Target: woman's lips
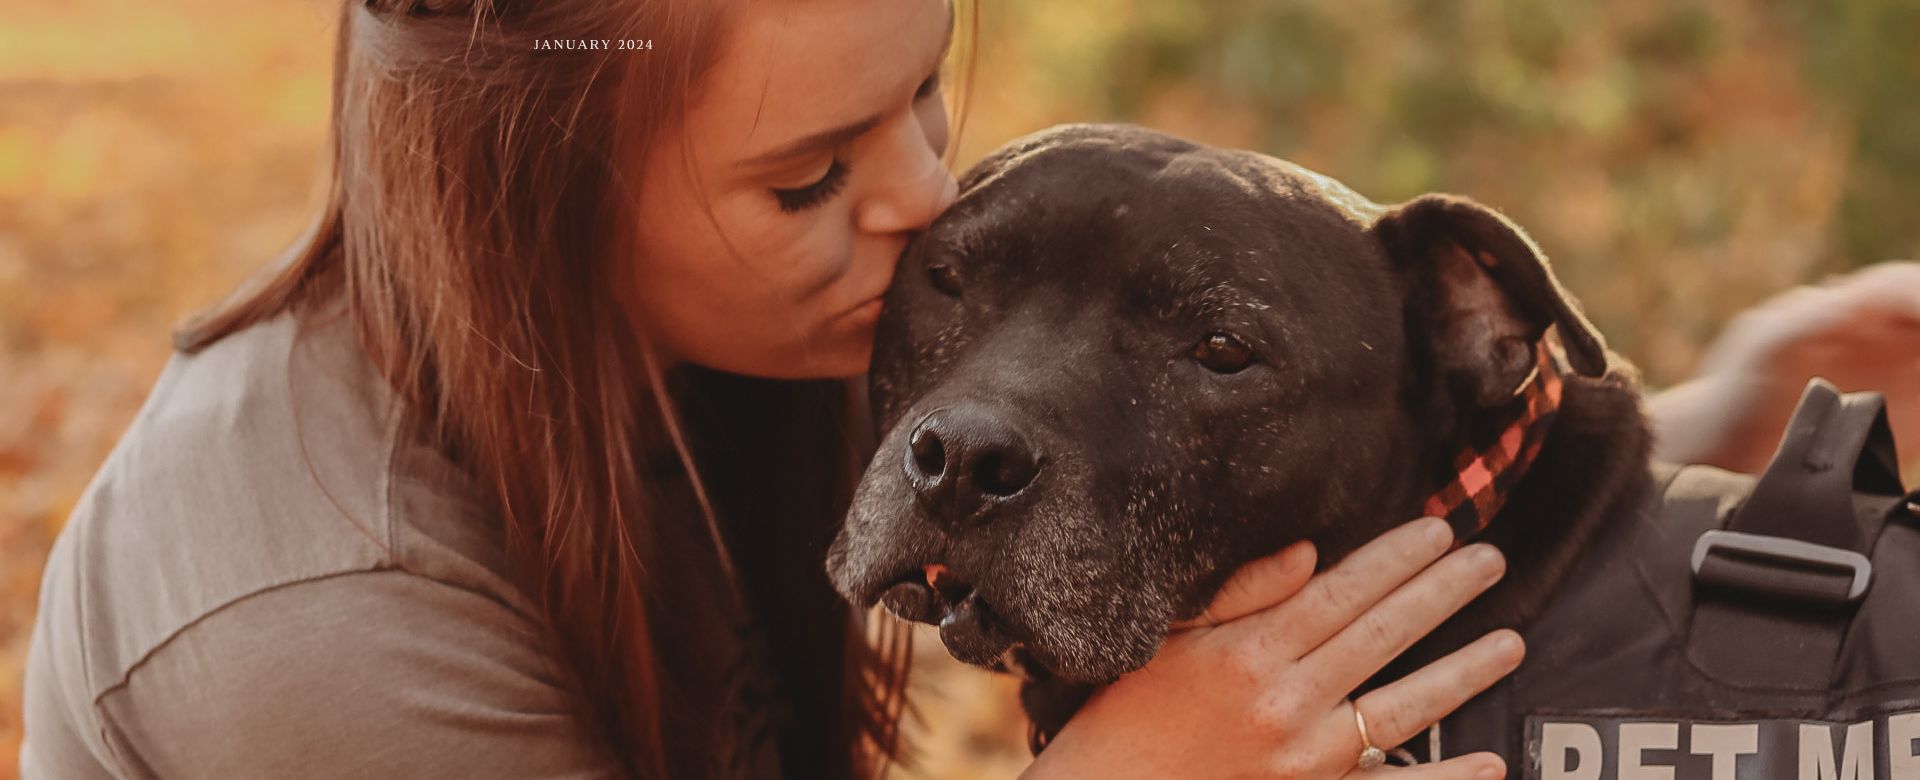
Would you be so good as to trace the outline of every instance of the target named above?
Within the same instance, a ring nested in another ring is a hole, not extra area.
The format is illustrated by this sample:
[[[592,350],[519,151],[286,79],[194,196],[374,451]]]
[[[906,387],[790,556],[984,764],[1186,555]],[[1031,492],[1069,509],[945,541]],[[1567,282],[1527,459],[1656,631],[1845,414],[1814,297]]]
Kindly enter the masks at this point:
[[[875,297],[842,313],[839,317],[859,321],[863,321],[877,319],[882,307],[883,296],[875,296]]]

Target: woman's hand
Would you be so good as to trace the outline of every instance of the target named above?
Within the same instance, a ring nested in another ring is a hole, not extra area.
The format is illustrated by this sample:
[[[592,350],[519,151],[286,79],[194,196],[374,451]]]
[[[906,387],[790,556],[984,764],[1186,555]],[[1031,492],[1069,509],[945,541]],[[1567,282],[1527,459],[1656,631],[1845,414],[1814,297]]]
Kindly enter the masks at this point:
[[[1345,696],[1503,575],[1504,559],[1493,547],[1477,543],[1441,557],[1453,542],[1450,527],[1438,518],[1424,518],[1391,531],[1314,577],[1315,550],[1304,541],[1240,569],[1198,622],[1177,626],[1152,663],[1098,691],[1049,744],[1024,776],[1031,778],[1330,778],[1383,775],[1411,778],[1491,779],[1505,777],[1504,761],[1492,753],[1471,754],[1417,767],[1355,770],[1363,745],[1354,717],[1355,706],[1363,714],[1374,745],[1387,749],[1407,741],[1515,668],[1524,654],[1518,634],[1499,630],[1408,676],[1348,703]]]
[[[1648,399],[1647,408],[1656,432],[1655,456],[1665,461],[1707,463],[1738,471],[1757,472],[1766,465],[1809,378],[1822,376],[1844,391],[1877,390],[1885,397],[1895,438],[1907,460],[1902,469],[1912,477],[1920,467],[1920,372],[1920,263],[1887,261],[1816,287],[1800,287],[1775,297],[1733,319],[1711,347],[1695,378]]]

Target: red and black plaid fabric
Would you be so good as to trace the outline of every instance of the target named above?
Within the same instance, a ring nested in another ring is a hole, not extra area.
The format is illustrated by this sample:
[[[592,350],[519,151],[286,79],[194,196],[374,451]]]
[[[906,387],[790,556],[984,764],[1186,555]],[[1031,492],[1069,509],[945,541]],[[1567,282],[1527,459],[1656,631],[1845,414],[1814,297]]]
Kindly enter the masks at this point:
[[[1454,459],[1453,473],[1444,486],[1428,499],[1424,508],[1426,515],[1444,517],[1454,528],[1456,549],[1484,529],[1502,506],[1509,492],[1521,479],[1541,447],[1561,402],[1564,367],[1545,337],[1536,345],[1537,369],[1518,391],[1513,411],[1476,426],[1469,433],[1469,445]]]

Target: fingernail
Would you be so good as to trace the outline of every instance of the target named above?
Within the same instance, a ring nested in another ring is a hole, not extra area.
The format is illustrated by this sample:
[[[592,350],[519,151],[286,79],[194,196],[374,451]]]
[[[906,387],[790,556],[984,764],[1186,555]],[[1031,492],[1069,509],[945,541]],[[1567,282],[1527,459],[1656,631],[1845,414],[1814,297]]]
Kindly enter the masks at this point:
[[[1505,776],[1505,767],[1496,763],[1491,763],[1481,767],[1476,776],[1477,780],[1502,780]]]
[[[1435,550],[1444,551],[1451,546],[1453,539],[1452,527],[1444,519],[1436,517],[1429,517],[1422,521],[1428,524],[1423,534]]]

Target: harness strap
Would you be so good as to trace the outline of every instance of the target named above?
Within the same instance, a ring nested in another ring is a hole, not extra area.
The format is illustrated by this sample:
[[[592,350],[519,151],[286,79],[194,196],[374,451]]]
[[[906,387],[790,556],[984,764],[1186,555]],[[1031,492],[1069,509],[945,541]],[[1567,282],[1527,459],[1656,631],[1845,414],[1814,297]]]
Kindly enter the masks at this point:
[[[1821,688],[1828,686],[1841,642],[1872,577],[1869,556],[1887,517],[1902,507],[1903,490],[1881,395],[1869,392],[1841,395],[1831,383],[1815,378],[1805,390],[1778,451],[1748,497],[1722,530],[1706,532],[1697,540],[1692,557],[1697,596],[1686,647],[1689,659],[1718,680],[1776,687]]]

